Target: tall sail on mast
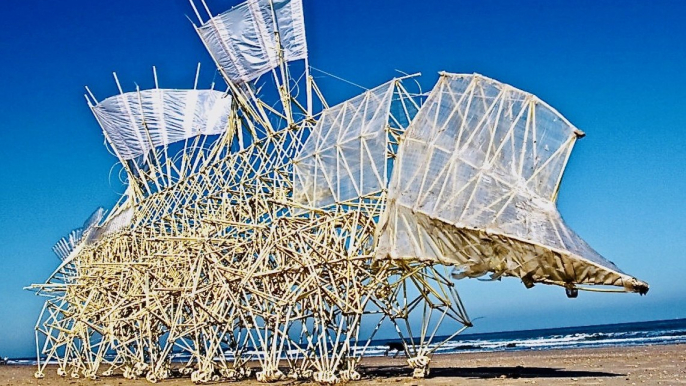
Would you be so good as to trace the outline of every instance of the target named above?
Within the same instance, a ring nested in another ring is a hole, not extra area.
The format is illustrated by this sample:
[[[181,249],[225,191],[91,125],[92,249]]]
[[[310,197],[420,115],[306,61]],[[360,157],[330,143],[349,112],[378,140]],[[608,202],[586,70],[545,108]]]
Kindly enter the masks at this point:
[[[153,148],[166,145],[200,135],[209,135],[220,134],[226,131],[228,114],[231,107],[231,98],[219,91],[209,90],[187,90],[152,89],[130,92],[110,97],[91,107],[93,112],[112,146],[123,162],[145,154]]]
[[[279,66],[282,61],[288,62],[307,58],[307,47],[303,13],[301,0],[249,0],[231,9],[211,18],[196,29],[211,55],[229,80],[235,83],[242,83],[251,81]]]

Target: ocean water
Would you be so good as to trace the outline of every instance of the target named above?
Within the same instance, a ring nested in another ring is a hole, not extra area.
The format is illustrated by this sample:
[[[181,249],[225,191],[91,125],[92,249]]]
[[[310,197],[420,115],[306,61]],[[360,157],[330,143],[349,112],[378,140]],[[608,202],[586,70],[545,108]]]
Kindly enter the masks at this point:
[[[514,331],[473,334],[461,334],[445,344],[435,352],[439,353],[483,352],[537,350],[632,346],[686,343],[686,319],[667,320],[586,326]],[[371,342],[376,344],[368,354],[373,355],[377,353],[382,356],[387,347],[387,341]],[[439,342],[447,337],[433,339]]]
[[[686,319],[668,320],[557,328],[473,334],[462,334],[447,342],[435,352],[439,354],[452,353],[539,350],[608,347],[619,347],[686,343]],[[398,342],[397,338],[372,341],[365,352],[366,356],[383,356],[388,347],[388,342]],[[8,364],[35,364],[35,358],[9,359]],[[188,359],[185,354],[173,354],[175,361],[182,361]],[[256,358],[263,354],[258,351],[251,351],[252,355]],[[434,342],[440,342],[448,337],[435,337]],[[227,358],[233,356],[228,352]]]

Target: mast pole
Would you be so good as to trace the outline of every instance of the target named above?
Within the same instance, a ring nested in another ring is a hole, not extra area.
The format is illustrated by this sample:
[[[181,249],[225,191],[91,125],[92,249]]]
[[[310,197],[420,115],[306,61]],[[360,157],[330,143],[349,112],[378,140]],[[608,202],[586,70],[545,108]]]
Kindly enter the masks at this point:
[[[306,107],[307,111],[307,117],[309,120],[312,116],[312,80],[310,76],[310,72],[309,61],[308,57],[306,55],[305,59],[305,67],[306,89],[306,93],[307,103]]]
[[[132,189],[134,199],[141,199],[143,194],[140,188],[137,184],[137,180],[135,177],[133,172],[128,165],[127,160],[123,159],[119,152],[114,145],[114,142],[110,138],[107,133],[101,121],[98,116],[95,112],[96,105],[92,104],[90,100],[88,100],[88,105],[96,120],[100,126],[104,136],[107,142],[109,142],[111,147],[117,158],[118,158],[126,172],[129,177],[129,185]],[[140,176],[140,170],[139,173]]]
[[[164,174],[163,168],[164,170],[166,165],[167,182],[167,186],[171,186],[172,182],[171,169],[170,171],[168,148],[168,143],[165,143],[163,147],[164,157],[164,165],[160,164],[158,159],[158,164],[160,167],[160,175]],[[155,87],[156,90],[159,90],[158,75],[157,76],[156,66],[152,67],[153,72]],[[160,97],[159,91],[157,91],[156,96]],[[139,93],[139,101],[140,99],[140,91]],[[141,111],[143,111],[142,106],[141,107]],[[147,130],[147,124],[146,127]]]
[[[139,181],[143,186],[148,193],[148,194],[152,194],[152,193],[145,179],[143,172],[137,163],[132,159],[131,162],[135,168],[138,173]],[[115,71],[112,73],[121,96],[123,97],[124,93],[118,78]],[[124,164],[128,161],[121,158]],[[135,179],[134,175],[132,173],[130,178]],[[112,146],[114,150],[116,146]],[[147,162],[147,154],[145,158]],[[128,106],[128,103],[125,104]]]
[[[192,9],[193,9],[195,14],[198,19],[200,24],[203,24],[203,21],[197,9],[196,5],[195,5],[193,0],[189,0],[190,5],[191,3]]]
[[[274,30],[279,68],[281,75],[281,84],[278,88],[288,125],[290,126],[294,123],[292,115],[292,111],[290,103],[289,78],[287,72],[287,67],[285,64],[285,60],[279,32],[278,23],[272,0],[269,0],[270,7],[274,24]]]
[[[201,64],[202,63],[198,62],[195,78],[193,90],[197,90],[197,88],[200,72]]]
[[[150,149],[146,155],[149,156],[148,163],[151,172],[153,172],[152,179],[156,187],[158,192],[162,190],[158,176],[164,176],[163,170],[148,128],[143,109],[142,98],[140,87],[136,84],[136,89],[141,117],[141,125],[145,133]]]

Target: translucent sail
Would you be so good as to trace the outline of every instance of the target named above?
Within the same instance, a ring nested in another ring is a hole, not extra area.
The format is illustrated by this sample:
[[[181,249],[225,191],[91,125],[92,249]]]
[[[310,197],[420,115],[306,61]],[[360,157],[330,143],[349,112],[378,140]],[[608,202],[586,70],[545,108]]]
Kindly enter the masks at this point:
[[[219,134],[226,131],[228,115],[231,107],[231,98],[218,91],[210,90],[186,90],[153,89],[137,92],[130,92],[107,98],[91,108],[118,157],[123,160],[129,160],[147,153],[150,149],[183,140],[200,134],[205,135]]]
[[[386,130],[394,87],[393,82],[389,82],[343,103],[323,111],[316,125],[293,162],[294,174],[294,201],[314,207],[324,207],[331,204],[340,203],[380,191],[386,186],[386,153],[387,139]]]
[[[378,256],[399,259],[422,259],[457,266],[456,277],[478,277],[490,272],[496,277],[507,275],[520,277],[528,285],[538,282],[565,285],[580,283],[622,286],[641,293],[647,285],[627,276],[611,262],[603,258],[565,224],[555,206],[556,194],[568,158],[576,139],[584,135],[556,111],[533,95],[479,75],[462,75],[444,74],[405,133],[389,188],[388,206],[381,222]]]
[[[284,61],[292,61],[307,58],[307,50],[303,13],[301,0],[250,0],[212,18],[197,29],[200,36],[212,56],[230,80],[236,82],[246,82],[252,80],[279,66],[279,52],[283,49],[282,53]]]
[[[95,229],[102,220],[104,218],[105,212],[104,208],[99,208],[95,211],[94,211],[84,223],[82,227],[72,230],[69,234],[58,241],[53,247],[54,253],[62,260],[67,259],[74,250],[82,241],[86,237]]]

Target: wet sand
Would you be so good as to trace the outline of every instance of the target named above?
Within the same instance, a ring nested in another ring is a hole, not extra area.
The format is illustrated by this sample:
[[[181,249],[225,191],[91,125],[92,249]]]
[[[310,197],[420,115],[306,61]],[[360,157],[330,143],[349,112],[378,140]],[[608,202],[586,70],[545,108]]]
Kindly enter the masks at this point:
[[[610,348],[509,352],[491,353],[470,353],[437,355],[433,358],[430,377],[426,379],[412,379],[404,358],[365,358],[361,364],[363,379],[351,385],[526,385],[536,384],[541,385],[675,385],[686,384],[686,345],[663,345],[625,348]],[[120,376],[102,377],[96,380],[62,378],[56,375],[55,368],[49,368],[44,379],[38,380],[33,377],[35,368],[31,366],[0,365],[0,386],[11,385],[55,385],[60,386],[83,385],[108,386],[131,385],[151,385],[144,379],[130,381]],[[194,385],[188,378],[164,380],[159,385]],[[230,384],[244,386],[260,385],[254,379]],[[284,381],[273,383],[277,385],[302,385],[311,383]]]

